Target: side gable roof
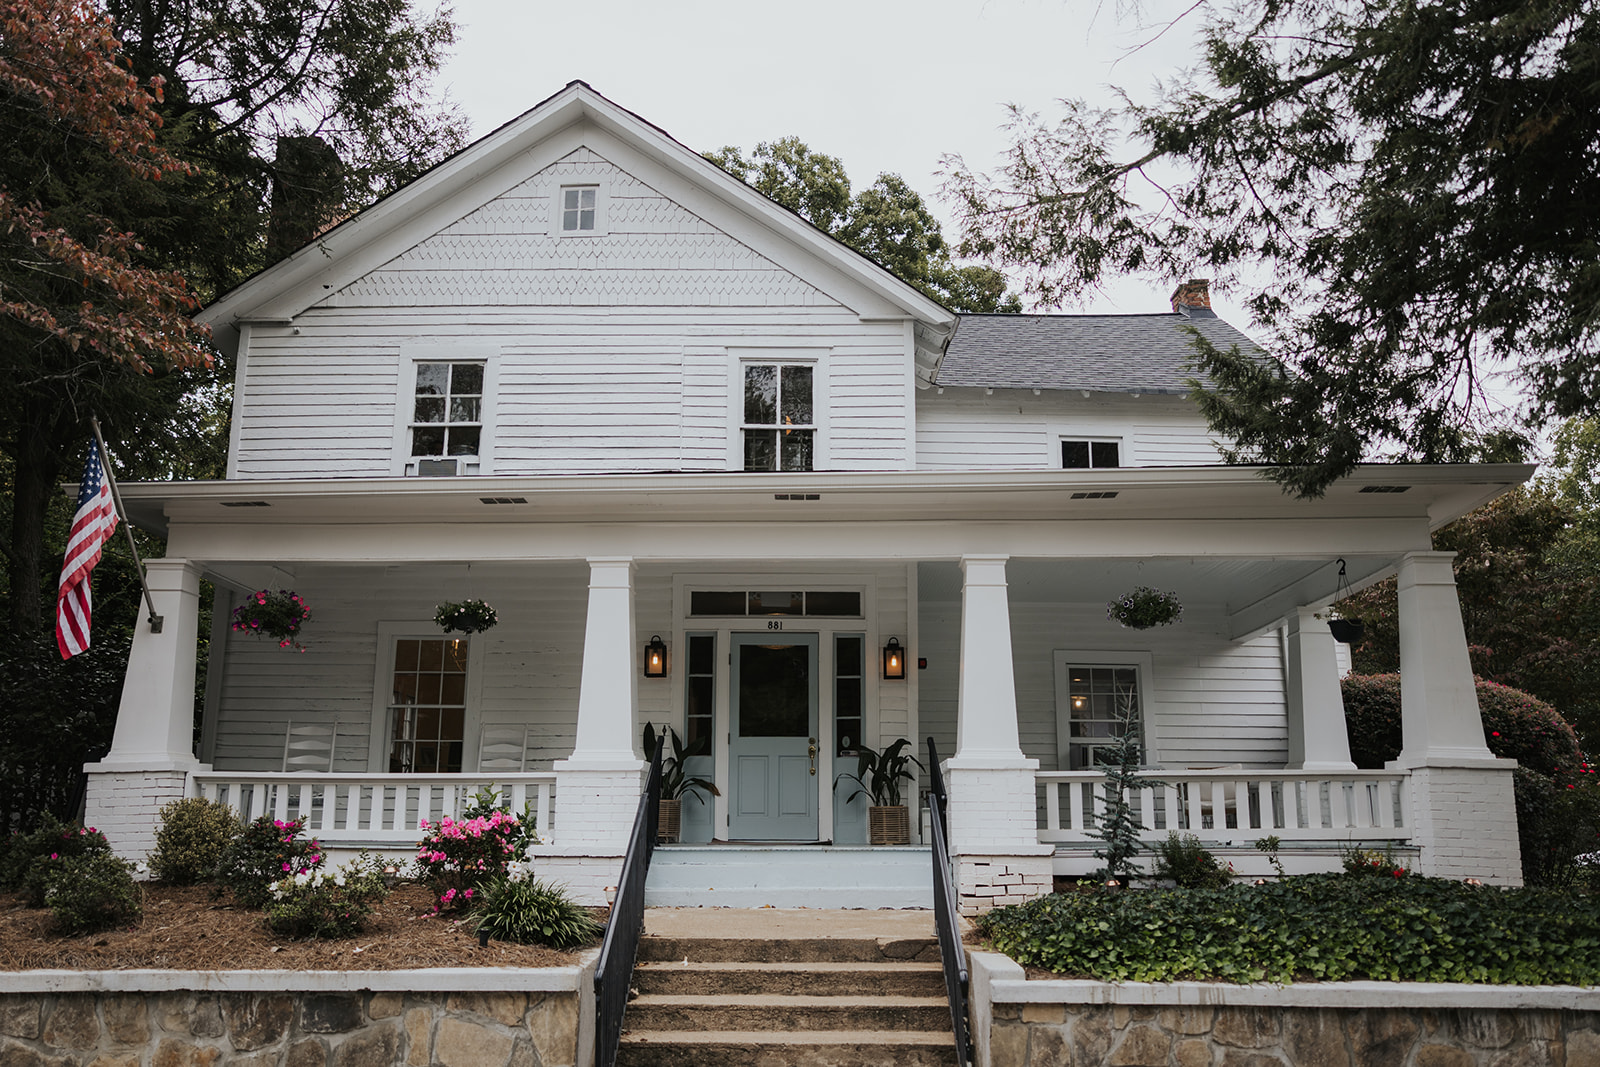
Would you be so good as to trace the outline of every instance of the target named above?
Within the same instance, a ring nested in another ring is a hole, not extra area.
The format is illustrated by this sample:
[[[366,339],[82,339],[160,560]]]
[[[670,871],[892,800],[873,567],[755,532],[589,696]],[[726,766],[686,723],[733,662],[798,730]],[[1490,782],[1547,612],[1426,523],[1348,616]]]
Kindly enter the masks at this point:
[[[212,327],[218,344],[230,352],[238,346],[238,326],[252,322],[285,323],[454,220],[477,188],[482,203],[526,174],[530,152],[579,123],[589,123],[639,156],[669,171],[691,191],[737,213],[811,265],[811,274],[858,295],[851,305],[864,319],[909,319],[914,322],[919,385],[929,381],[955,325],[955,315],[875,263],[749,187],[632,112],[623,109],[579,80],[441,163],[411,183],[223,295],[195,317]]]
[[[1071,390],[1151,394],[1188,394],[1193,354],[1185,327],[1192,327],[1222,349],[1236,345],[1247,351],[1257,347],[1247,336],[1216,316],[1164,313],[1113,315],[963,315],[934,380],[939,386]]]

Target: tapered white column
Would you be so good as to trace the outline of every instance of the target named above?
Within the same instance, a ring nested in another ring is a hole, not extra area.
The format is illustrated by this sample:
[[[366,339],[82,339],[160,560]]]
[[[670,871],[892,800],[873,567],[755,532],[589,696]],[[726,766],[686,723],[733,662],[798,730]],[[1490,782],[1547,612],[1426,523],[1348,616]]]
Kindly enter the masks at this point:
[[[944,765],[950,799],[950,848],[955,855],[959,905],[964,913],[977,913],[1000,904],[1021,902],[1051,892],[1053,847],[1039,844],[1035,801],[1037,760],[1025,757],[1020,747],[1006,572],[1007,556],[973,555],[960,560],[964,576],[956,753]]]
[[[1452,567],[1454,552],[1411,552],[1400,560],[1398,590],[1403,746],[1395,766],[1408,770],[1413,842],[1420,847],[1419,872],[1451,878],[1474,877],[1501,884],[1521,884],[1520,851],[1511,773],[1515,761],[1496,759],[1486,746]]]
[[[577,901],[591,906],[605,903],[604,887],[616,885],[639,801],[645,764],[635,747],[639,649],[636,639],[631,558],[589,558],[590,582],[574,750],[569,758],[553,763],[556,780],[554,826],[541,834],[543,843],[529,850],[543,877],[564,883]]]
[[[153,847],[161,807],[188,794],[188,775],[201,766],[193,753],[194,715],[200,570],[188,560],[163,558],[146,561],[146,577],[155,611],[163,620],[161,632],[153,633],[143,612],[136,625],[110,752],[101,762],[85,766],[88,777],[85,804],[85,822],[104,832],[116,853],[141,860]]]
[[[1326,621],[1318,617],[1313,608],[1301,607],[1287,618],[1288,769],[1343,771],[1356,769],[1351,759],[1336,658],[1336,643]]]

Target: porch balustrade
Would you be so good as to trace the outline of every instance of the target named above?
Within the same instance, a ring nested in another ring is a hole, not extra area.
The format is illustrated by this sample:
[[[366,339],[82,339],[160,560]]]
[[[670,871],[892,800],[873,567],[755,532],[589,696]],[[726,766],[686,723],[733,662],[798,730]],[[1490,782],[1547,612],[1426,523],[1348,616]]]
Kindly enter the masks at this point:
[[[1145,829],[1141,836],[1154,844],[1172,831],[1190,833],[1205,839],[1276,836],[1286,841],[1410,841],[1412,831],[1406,825],[1408,775],[1389,771],[1319,772],[1224,770],[1142,771],[1146,777],[1161,784],[1140,790],[1129,799]],[[1040,843],[1090,843],[1105,807],[1105,775],[1096,771],[1038,772]]]
[[[203,771],[192,774],[192,788],[198,795],[227,805],[246,820],[268,815],[281,820],[306,817],[306,832],[330,843],[360,847],[387,848],[415,845],[422,835],[421,822],[458,816],[482,789],[498,790],[503,804],[519,815],[530,802],[541,840],[551,840],[556,776],[552,773],[451,774],[309,773],[264,773]]]

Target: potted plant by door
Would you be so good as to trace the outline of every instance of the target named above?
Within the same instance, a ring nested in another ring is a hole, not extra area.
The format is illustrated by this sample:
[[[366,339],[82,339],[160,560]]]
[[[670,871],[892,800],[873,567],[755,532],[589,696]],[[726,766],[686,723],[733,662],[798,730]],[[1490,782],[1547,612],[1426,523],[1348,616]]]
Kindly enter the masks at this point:
[[[918,760],[907,751],[911,742],[902,737],[877,754],[866,744],[858,744],[858,768],[856,773],[840,776],[856,782],[858,788],[845,799],[847,803],[859,796],[869,796],[869,840],[872,845],[903,845],[909,843],[909,812],[902,799],[902,781],[916,781],[916,774],[910,769],[911,765],[922,766]]]
[[[658,840],[662,842],[677,842],[681,835],[681,804],[683,793],[692,790],[703,790],[714,796],[720,796],[720,792],[713,782],[704,778],[688,776],[685,765],[689,758],[705,755],[709,750],[709,736],[702,737],[693,744],[686,746],[675,730],[669,726],[666,734],[661,736],[662,742],[670,738],[671,755],[663,753],[658,822]],[[643,738],[645,754],[653,755],[659,740],[652,724],[647,723],[644,728]]]

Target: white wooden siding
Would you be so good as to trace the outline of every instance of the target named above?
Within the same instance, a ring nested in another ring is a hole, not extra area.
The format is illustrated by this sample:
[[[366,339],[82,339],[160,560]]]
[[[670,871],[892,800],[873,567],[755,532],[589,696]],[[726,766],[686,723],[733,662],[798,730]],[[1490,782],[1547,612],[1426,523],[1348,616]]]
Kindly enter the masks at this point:
[[[801,346],[827,351],[826,467],[843,470],[909,469],[911,345],[900,323],[870,322],[594,154],[581,149],[299,316],[293,326],[256,326],[237,386],[242,400],[232,472],[239,478],[386,476],[395,473],[396,427],[403,348],[444,352],[464,341],[500,351],[498,396],[490,398],[495,426],[492,474],[528,474],[730,469],[738,452],[730,438],[730,410],[743,399],[729,375],[729,348]],[[610,209],[604,237],[552,237],[549,232],[552,201],[561,183],[603,179]]]
[[[1209,627],[1206,605],[1189,605],[1184,620],[1192,629],[1124,630],[1104,620],[1104,605],[1013,603],[1010,612],[1021,746],[1026,756],[1038,759],[1042,770],[1058,769],[1053,653],[1057,648],[1084,652],[1083,663],[1095,663],[1093,650],[1152,652],[1151,739],[1163,767],[1206,767],[1237,763],[1256,768],[1282,767],[1287,757],[1287,713],[1280,639],[1275,632],[1238,645],[1196,635]],[[933,735],[943,758],[955,752],[960,642],[960,603],[923,601],[918,655],[928,656],[930,668],[923,672],[920,699],[921,733]]]
[[[917,469],[927,470],[991,470],[1054,469],[1060,466],[1059,442],[1063,437],[1110,438],[1121,440],[1123,466],[1163,466],[1217,464],[1222,459],[1204,421],[1186,398],[1172,396],[1128,396],[1096,393],[1085,399],[1078,392],[1044,391],[1037,397],[1027,390],[1001,390],[986,396],[983,389],[926,390],[916,398]]]

